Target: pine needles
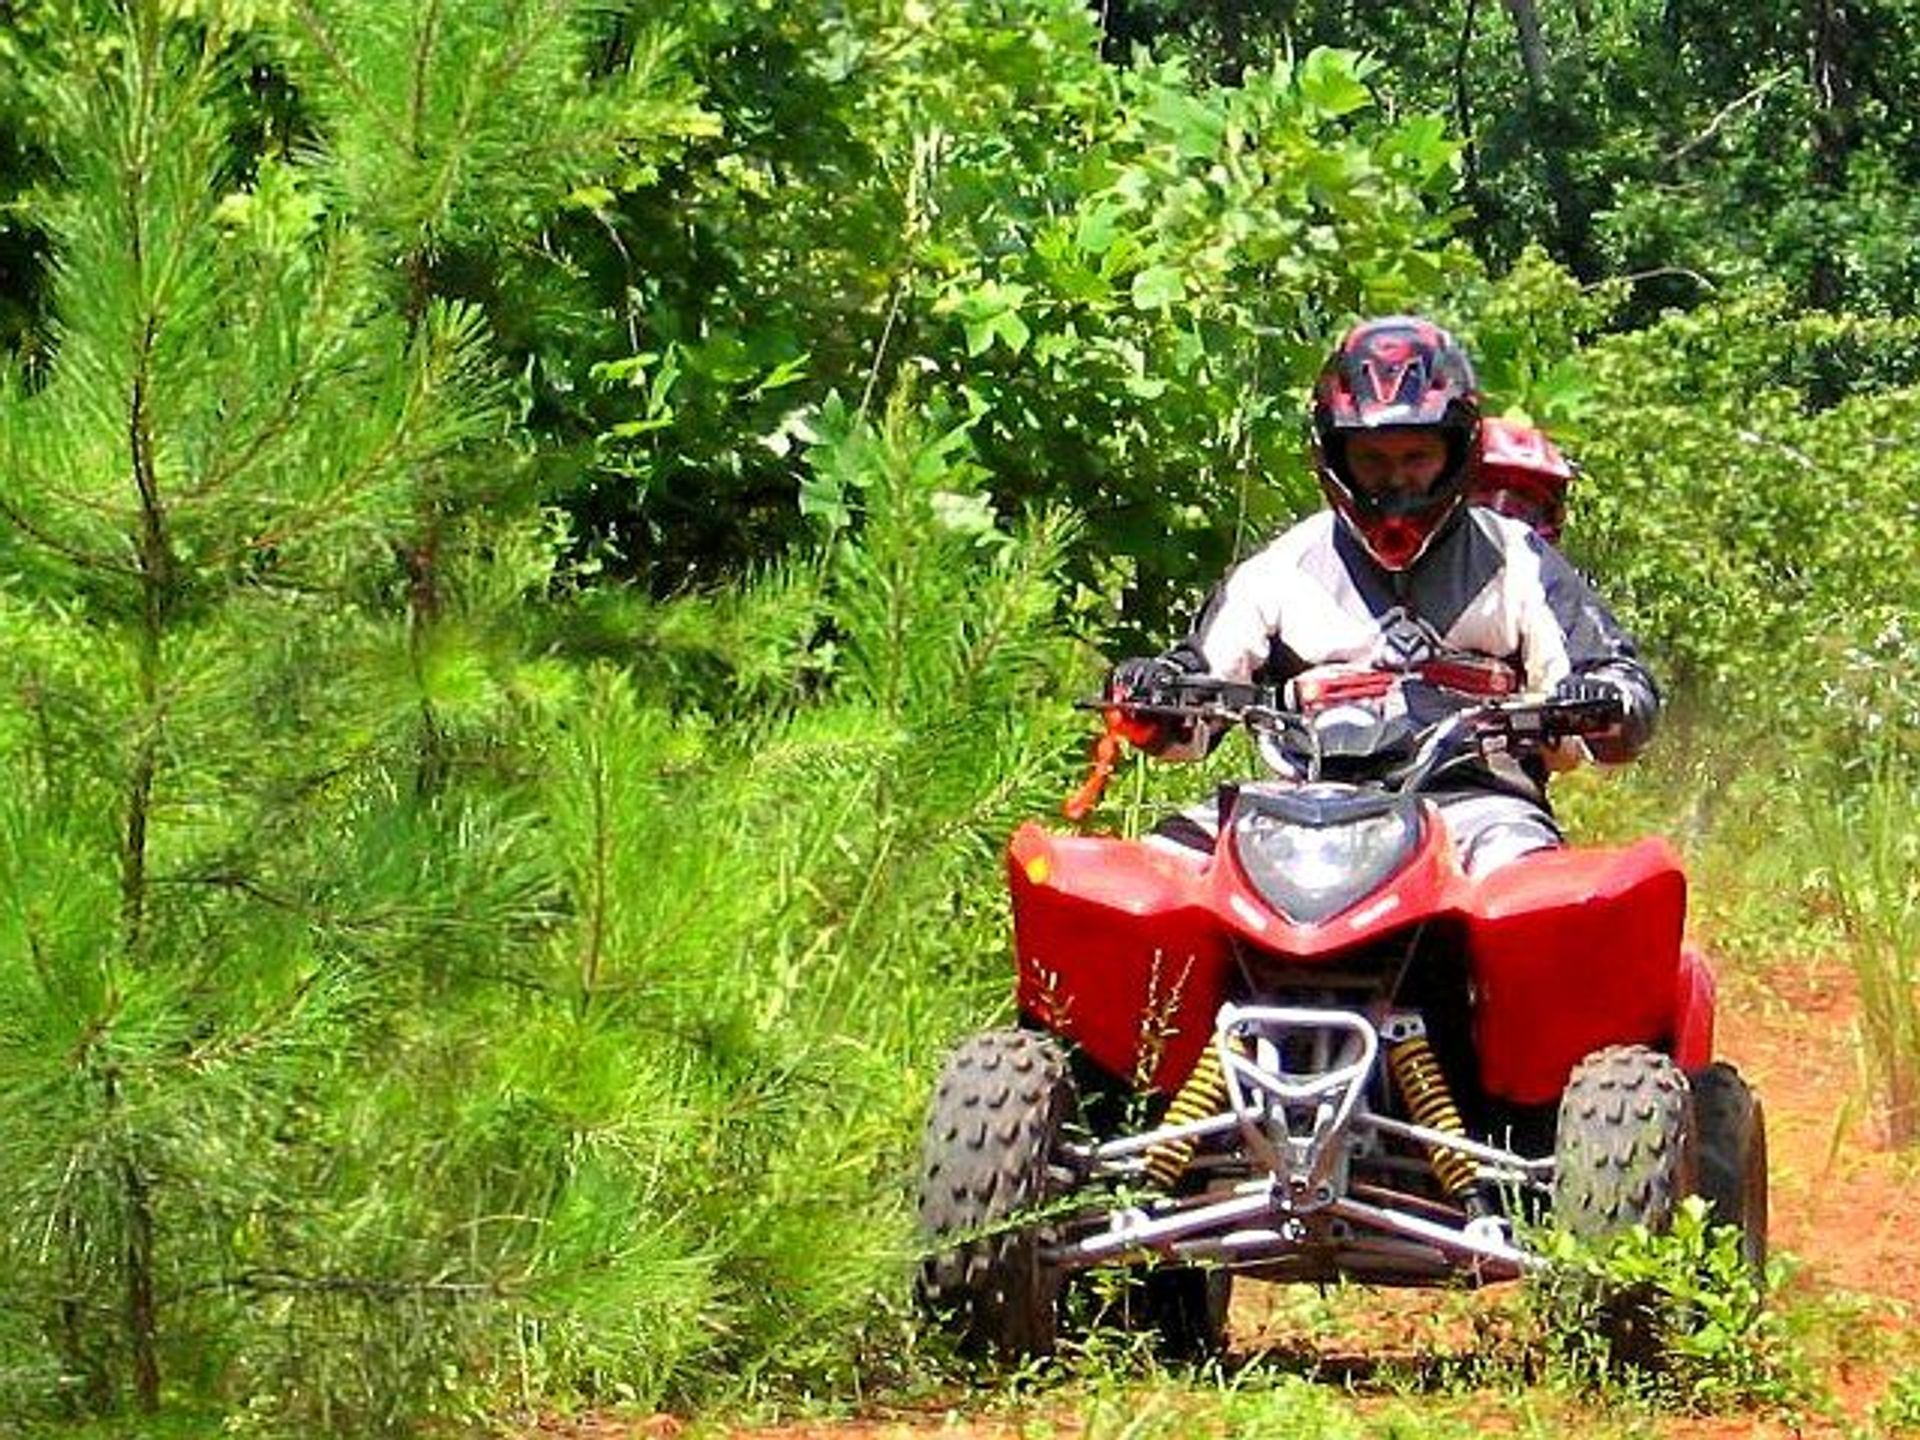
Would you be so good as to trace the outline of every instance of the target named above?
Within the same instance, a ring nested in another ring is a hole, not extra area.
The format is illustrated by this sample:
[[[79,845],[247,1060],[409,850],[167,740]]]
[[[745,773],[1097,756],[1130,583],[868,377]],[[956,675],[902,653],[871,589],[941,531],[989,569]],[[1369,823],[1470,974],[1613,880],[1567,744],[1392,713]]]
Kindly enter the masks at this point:
[[[68,195],[56,208],[60,353],[44,378],[0,385],[0,495],[14,580],[0,596],[0,677],[19,702],[0,716],[0,1198],[10,1223],[0,1235],[0,1398],[14,1414],[99,1414],[191,1395],[258,1429],[390,1433],[425,1415],[623,1399],[654,1405],[795,1377],[837,1384],[897,1329],[911,1242],[900,1178],[932,1055],[1002,993],[996,848],[1007,824],[1059,788],[1056,694],[1072,658],[1054,620],[1068,524],[1056,515],[1003,525],[984,500],[965,424],[934,425],[903,399],[874,424],[842,415],[811,457],[853,483],[845,524],[726,595],[627,605],[626,620],[653,638],[648,664],[572,663],[534,648],[529,599],[592,627],[560,573],[566,535],[511,490],[474,482],[510,445],[488,328],[471,307],[387,305],[385,262],[341,207],[377,205],[337,153],[268,158],[234,191],[215,98],[229,63],[217,32],[186,32],[136,3],[118,69],[75,90]],[[441,67],[416,16],[326,29],[300,11],[345,86],[361,47],[400,43]],[[434,213],[392,219],[423,247],[458,233]],[[528,46],[578,44],[557,10]],[[447,10],[473,46],[478,11]]]
[[[42,212],[57,250],[57,347],[41,369],[0,368],[0,1022],[0,1407],[33,1418],[214,1407],[243,1432],[398,1433],[421,1419],[621,1400],[655,1406],[779,1384],[846,1385],[900,1339],[912,1239],[903,1182],[928,1072],[949,1038],[1005,1003],[998,849],[1008,824],[1056,795],[1069,748],[1060,697],[1077,658],[1059,623],[1067,518],[995,514],[967,421],[900,395],[872,421],[829,405],[795,461],[846,489],[834,518],[727,590],[656,600],[593,591],[565,524],[538,502],[490,324],[435,279],[463,246],[525,247],[571,183],[621,183],[706,125],[661,33],[582,5],[306,3],[249,13],[130,0],[89,64],[49,75],[64,168]],[[241,60],[266,36],[296,87],[275,143],[237,155],[225,118]]]

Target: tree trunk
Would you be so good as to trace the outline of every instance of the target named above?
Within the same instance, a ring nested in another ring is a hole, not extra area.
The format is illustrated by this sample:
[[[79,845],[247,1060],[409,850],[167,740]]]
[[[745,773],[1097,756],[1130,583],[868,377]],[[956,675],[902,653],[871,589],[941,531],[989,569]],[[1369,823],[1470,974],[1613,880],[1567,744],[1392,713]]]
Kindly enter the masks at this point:
[[[1552,209],[1555,243],[1560,258],[1581,280],[1598,280],[1602,267],[1592,237],[1591,207],[1567,162],[1568,124],[1553,92],[1550,55],[1536,0],[1504,0],[1515,29],[1528,98],[1527,115],[1531,135],[1541,158]]]
[[[173,566],[157,479],[147,404],[145,361],[152,343],[152,319],[134,382],[129,424],[133,471],[141,506],[142,530],[138,551],[143,604],[138,663],[141,723],[130,765],[125,798],[123,853],[120,878],[124,952],[128,966],[145,965],[149,942],[147,853],[152,806],[164,725],[160,682],[161,650],[170,603]],[[142,1411],[152,1413],[159,1409],[160,1389],[154,1285],[154,1222],[149,1187],[134,1158],[122,1161],[122,1188],[125,1207],[124,1316],[132,1359],[136,1400]],[[116,1086],[109,1076],[106,1101],[111,1111],[116,1102]]]
[[[1472,105],[1469,60],[1476,27],[1479,0],[1466,0],[1453,61],[1452,74],[1456,121],[1463,142],[1464,186],[1469,207],[1476,219],[1470,230],[1469,239],[1483,263],[1492,264],[1490,235],[1492,216],[1482,181]]]
[[[152,367],[160,321],[157,305],[150,301],[135,347],[126,422],[130,476],[138,503],[138,531],[134,545],[141,605],[137,646],[140,723],[127,778],[120,877],[124,962],[130,969],[147,965],[150,947],[148,854],[153,800],[163,746],[165,718],[161,679],[164,641],[173,610],[178,569],[169,534],[167,503],[161,492],[151,404]],[[161,1393],[155,1296],[155,1230],[151,1191],[128,1136],[120,1177],[125,1212],[124,1315],[137,1405],[147,1414],[158,1411]],[[119,1109],[118,1083],[110,1069],[105,1078],[104,1104],[110,1116]],[[145,236],[137,220],[132,240],[136,263],[145,263]],[[157,27],[146,42],[158,52]],[[150,11],[144,19],[158,24]]]
[[[1221,58],[1216,78],[1222,85],[1236,86],[1240,84],[1248,62],[1244,18],[1244,6],[1241,0],[1228,0],[1228,3],[1215,5],[1214,12]]]
[[[1808,40],[1809,78],[1814,104],[1811,126],[1811,189],[1817,201],[1836,201],[1845,188],[1851,153],[1856,141],[1854,88],[1850,65],[1852,24],[1844,0],[1804,0],[1803,12]],[[1841,276],[1830,227],[1822,226],[1816,238],[1816,250],[1808,282],[1810,303],[1817,308],[1834,309],[1842,299]]]
[[[439,567],[440,522],[430,502],[422,507],[416,535],[398,548],[408,579],[408,633],[410,664],[422,692],[419,729],[416,745],[414,788],[416,796],[424,800],[441,794],[448,776],[449,752],[445,732],[439,723],[431,698],[426,695],[428,652],[442,608]]]
[[[1550,59],[1538,10],[1534,0],[1505,0],[1518,40],[1522,63],[1531,96],[1537,103],[1546,99],[1550,84]]]
[[[156,1413],[160,1406],[160,1380],[154,1276],[154,1222],[150,1191],[137,1159],[130,1156],[122,1163],[126,1204],[126,1320],[131,1351],[136,1401],[143,1413]]]
[[[438,554],[442,540],[443,517],[432,493],[433,479],[424,477],[415,530],[397,546],[407,579],[410,662],[422,690],[414,779],[415,796],[427,801],[445,789],[449,764],[449,746],[431,700],[426,694],[426,655],[441,614],[443,598]],[[433,299],[433,270],[425,249],[408,255],[405,266],[408,284],[405,311],[409,336],[418,342]]]
[[[135,544],[141,599],[137,670],[142,712],[129,767],[125,800],[120,882],[125,954],[130,964],[142,964],[147,949],[147,849],[152,797],[161,746],[162,717],[159,676],[163,638],[169,612],[175,568],[166,526],[166,507],[160,495],[148,395],[148,367],[155,340],[157,320],[150,314],[137,353],[128,406],[127,433],[131,476],[139,504],[139,534]]]

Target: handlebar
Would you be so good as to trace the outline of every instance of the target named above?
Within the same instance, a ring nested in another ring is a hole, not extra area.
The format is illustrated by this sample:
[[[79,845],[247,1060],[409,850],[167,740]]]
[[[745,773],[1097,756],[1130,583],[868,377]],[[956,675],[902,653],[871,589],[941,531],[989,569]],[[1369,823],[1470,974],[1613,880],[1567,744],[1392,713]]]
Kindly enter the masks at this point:
[[[1386,775],[1402,792],[1415,793],[1449,763],[1448,750],[1463,740],[1471,740],[1469,754],[1484,755],[1505,750],[1536,750],[1563,740],[1602,734],[1618,725],[1622,717],[1617,703],[1610,699],[1571,701],[1524,695],[1461,710],[1432,726],[1422,739],[1410,763]]]
[[[1189,675],[1135,696],[1076,701],[1076,708],[1100,710],[1106,720],[1090,775],[1064,808],[1069,819],[1079,820],[1092,810],[1114,768],[1122,739],[1133,739],[1139,722],[1211,726],[1244,725],[1253,733],[1297,744],[1311,779],[1318,777],[1321,764],[1320,738],[1309,714],[1283,706],[1277,689]],[[1620,705],[1610,697],[1571,701],[1539,695],[1518,695],[1487,701],[1458,710],[1425,729],[1409,761],[1380,771],[1380,779],[1403,793],[1416,793],[1455,761],[1496,753],[1537,751],[1562,740],[1602,734],[1620,724]]]
[[[1200,720],[1239,724],[1247,711],[1279,710],[1280,693],[1273,687],[1226,681],[1194,674],[1129,696],[1086,698],[1074,702],[1075,709],[1105,711],[1117,709],[1131,716],[1149,719]]]
[[[1310,714],[1286,708],[1275,688],[1194,676],[1181,679],[1136,696],[1076,700],[1074,707],[1151,720],[1247,725],[1251,728],[1311,729]],[[1456,735],[1466,728],[1482,738],[1542,744],[1601,733],[1617,725],[1623,716],[1613,698],[1569,701],[1538,694],[1520,694],[1486,701],[1457,711],[1429,728],[1427,739],[1444,732]]]

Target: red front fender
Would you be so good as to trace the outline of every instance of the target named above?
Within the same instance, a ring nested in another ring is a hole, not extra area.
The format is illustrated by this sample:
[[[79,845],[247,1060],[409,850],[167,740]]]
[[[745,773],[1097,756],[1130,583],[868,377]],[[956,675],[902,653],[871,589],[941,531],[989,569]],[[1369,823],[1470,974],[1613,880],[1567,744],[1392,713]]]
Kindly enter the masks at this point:
[[[1713,1060],[1716,1007],[1716,981],[1703,953],[1695,946],[1683,947],[1676,976],[1672,1044],[1672,1058],[1682,1069],[1690,1072],[1704,1068]]]

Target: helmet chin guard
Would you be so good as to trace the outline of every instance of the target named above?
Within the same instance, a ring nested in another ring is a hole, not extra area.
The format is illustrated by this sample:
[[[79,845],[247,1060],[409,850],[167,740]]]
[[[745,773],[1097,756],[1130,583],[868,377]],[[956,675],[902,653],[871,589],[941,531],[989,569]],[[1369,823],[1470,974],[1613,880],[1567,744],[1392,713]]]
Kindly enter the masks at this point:
[[[1330,467],[1322,467],[1320,474],[1322,488],[1341,522],[1375,561],[1390,572],[1405,571],[1417,562],[1464,508],[1464,489],[1457,466],[1451,479],[1445,479],[1424,496],[1375,499],[1352,488]]]
[[[1370,553],[1389,571],[1400,571],[1409,567],[1423,554],[1439,528],[1425,528],[1407,518],[1394,516],[1385,518],[1370,526],[1358,527],[1361,540]]]

